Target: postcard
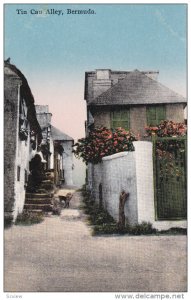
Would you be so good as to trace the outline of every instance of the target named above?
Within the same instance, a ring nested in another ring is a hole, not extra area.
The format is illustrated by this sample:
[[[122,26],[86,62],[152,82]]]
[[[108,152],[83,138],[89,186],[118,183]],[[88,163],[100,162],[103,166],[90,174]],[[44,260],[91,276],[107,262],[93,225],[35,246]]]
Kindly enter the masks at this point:
[[[107,293],[113,299],[144,299],[157,297],[161,299],[184,299],[188,290],[187,277],[187,8],[187,4],[174,3],[170,4],[120,4],[20,3],[6,3],[4,9],[4,218],[4,298],[46,297],[73,297],[105,297]]]

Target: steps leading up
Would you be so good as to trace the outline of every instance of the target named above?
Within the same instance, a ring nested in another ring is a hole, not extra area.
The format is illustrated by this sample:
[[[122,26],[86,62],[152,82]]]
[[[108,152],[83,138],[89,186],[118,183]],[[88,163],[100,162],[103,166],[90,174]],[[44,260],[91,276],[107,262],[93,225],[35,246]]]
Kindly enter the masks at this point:
[[[53,203],[52,198],[53,200],[54,190],[54,185],[52,180],[50,179],[49,178],[49,174],[45,174],[45,178],[41,183],[40,185],[34,192],[32,191],[26,193],[25,200],[24,210],[31,211],[45,212],[49,212],[52,211]]]

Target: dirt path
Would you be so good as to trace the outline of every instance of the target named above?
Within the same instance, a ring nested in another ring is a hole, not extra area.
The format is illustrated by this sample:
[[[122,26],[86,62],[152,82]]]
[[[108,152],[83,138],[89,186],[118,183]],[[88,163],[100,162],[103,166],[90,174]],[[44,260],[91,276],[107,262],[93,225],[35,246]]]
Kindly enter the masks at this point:
[[[164,236],[130,237],[126,236],[94,237],[91,236],[91,228],[86,224],[84,215],[79,209],[81,193],[76,192],[71,202],[70,208],[63,210],[61,216],[56,216],[46,217],[44,222],[40,224],[27,227],[23,226],[15,226],[5,230],[5,291],[30,292],[64,292],[68,291],[75,292],[90,291],[99,292],[103,291],[114,292],[118,291],[129,292],[144,292],[186,291],[186,236]]]

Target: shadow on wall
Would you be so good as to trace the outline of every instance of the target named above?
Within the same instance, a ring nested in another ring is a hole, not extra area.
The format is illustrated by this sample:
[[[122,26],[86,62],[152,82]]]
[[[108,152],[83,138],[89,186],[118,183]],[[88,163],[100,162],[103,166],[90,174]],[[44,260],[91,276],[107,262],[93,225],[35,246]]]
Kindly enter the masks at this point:
[[[81,160],[75,158],[74,156],[73,158],[74,167],[73,174],[73,184],[76,186],[80,186],[80,187],[85,184],[86,168],[85,162],[84,164]]]

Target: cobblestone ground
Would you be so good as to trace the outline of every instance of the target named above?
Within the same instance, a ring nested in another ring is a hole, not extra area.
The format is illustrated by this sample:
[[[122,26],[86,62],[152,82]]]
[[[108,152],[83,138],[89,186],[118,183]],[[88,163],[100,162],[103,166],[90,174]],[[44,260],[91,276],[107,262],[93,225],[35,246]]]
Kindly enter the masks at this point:
[[[80,192],[75,192],[69,209],[63,209],[61,216],[52,216],[46,217],[43,223],[31,226],[14,226],[5,230],[4,271],[5,291],[10,292],[22,292],[26,291],[31,292],[81,292],[85,291],[92,292],[99,292],[103,291],[112,292],[179,292],[186,291],[186,273],[187,269],[186,254],[186,236],[130,236],[111,236],[93,237],[91,234],[91,228],[87,225],[85,216],[79,208],[81,195]],[[66,190],[59,190],[59,194],[65,194]]]

